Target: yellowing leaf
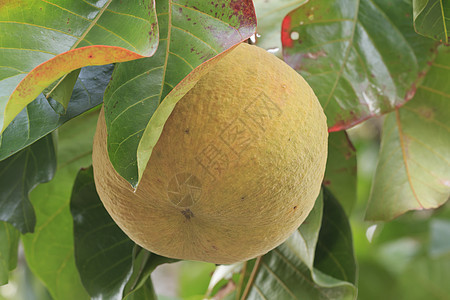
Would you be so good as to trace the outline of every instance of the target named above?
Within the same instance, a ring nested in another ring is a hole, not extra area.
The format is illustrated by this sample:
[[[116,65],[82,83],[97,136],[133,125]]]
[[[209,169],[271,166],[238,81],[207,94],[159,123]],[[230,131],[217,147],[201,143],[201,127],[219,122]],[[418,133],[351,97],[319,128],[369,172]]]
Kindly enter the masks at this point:
[[[123,48],[110,46],[88,46],[68,51],[57,56],[39,65],[30,72],[20,83],[12,93],[5,108],[3,126],[2,132],[19,113],[31,102],[50,84],[65,74],[85,66],[99,65],[103,65],[115,62],[122,62],[142,58],[143,56]]]

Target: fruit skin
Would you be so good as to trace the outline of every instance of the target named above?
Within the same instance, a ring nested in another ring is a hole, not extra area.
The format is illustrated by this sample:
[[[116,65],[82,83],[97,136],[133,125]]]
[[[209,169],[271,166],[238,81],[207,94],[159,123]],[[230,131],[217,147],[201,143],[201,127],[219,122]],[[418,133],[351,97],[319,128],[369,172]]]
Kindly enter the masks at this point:
[[[312,208],[319,192],[326,164],[328,135],[325,115],[313,91],[301,76],[282,61],[259,47],[241,44],[227,55],[180,100],[166,123],[161,136],[154,149],[136,193],[130,184],[116,173],[108,158],[106,143],[106,128],[103,109],[100,115],[94,140],[93,155],[94,176],[98,193],[105,207],[115,221],[133,241],[152,252],[168,257],[225,264],[247,260],[266,253],[280,244],[303,222]]]

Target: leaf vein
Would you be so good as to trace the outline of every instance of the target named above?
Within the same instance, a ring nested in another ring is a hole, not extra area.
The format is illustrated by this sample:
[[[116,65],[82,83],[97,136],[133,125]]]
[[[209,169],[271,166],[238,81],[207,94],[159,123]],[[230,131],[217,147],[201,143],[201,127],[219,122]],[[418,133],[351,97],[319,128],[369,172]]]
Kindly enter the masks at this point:
[[[409,183],[410,188],[414,197],[422,209],[423,208],[424,208],[416,193],[412,183],[411,178],[410,172],[408,168],[407,158],[405,144],[403,138],[403,134],[402,127],[400,119],[399,111],[397,108],[395,111],[396,116],[396,120],[399,133],[399,139],[402,152],[402,156],[403,160],[408,183]]]
[[[187,6],[176,3],[172,3],[172,4],[177,6],[186,8],[187,9],[195,12],[198,13],[205,15],[222,23],[232,28],[238,33],[241,38],[242,36],[238,29],[230,24],[216,17],[203,12],[192,8]]]
[[[111,121],[110,126],[112,126],[118,119],[118,118],[130,109],[135,106],[145,101],[146,100],[159,95],[155,94],[153,95],[151,95],[140,100],[127,107],[127,108],[123,110]]]
[[[268,271],[270,275],[274,277],[279,284],[279,285],[283,287],[283,289],[287,291],[290,296],[294,299],[298,300],[298,299],[294,294],[282,281],[278,276],[278,275],[271,270],[266,263],[262,262],[261,263],[261,264],[264,268],[265,266],[266,271]]]
[[[358,0],[357,3],[357,10],[354,17],[353,22],[353,27],[351,35],[349,39],[348,40],[349,44],[347,47],[343,60],[343,62],[340,69],[338,73],[334,84],[328,96],[328,97],[323,106],[324,111],[325,110],[329,103],[334,93],[340,78],[341,77],[346,64],[349,57],[350,51],[353,46],[353,42],[355,34],[358,17],[359,12],[360,0]]]
[[[216,54],[218,54],[218,51],[215,49],[209,44],[200,38],[193,34],[181,28],[174,25],[172,25],[172,28],[178,29],[184,33],[189,35],[200,41],[211,49]]]

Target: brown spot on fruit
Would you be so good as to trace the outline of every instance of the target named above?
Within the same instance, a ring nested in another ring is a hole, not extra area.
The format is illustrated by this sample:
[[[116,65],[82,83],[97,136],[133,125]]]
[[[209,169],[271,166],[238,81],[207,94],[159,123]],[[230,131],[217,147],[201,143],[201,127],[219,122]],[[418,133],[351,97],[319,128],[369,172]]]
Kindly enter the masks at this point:
[[[182,210],[181,212],[185,217],[188,221],[189,220],[194,217],[194,215],[190,209],[184,209],[186,210]]]

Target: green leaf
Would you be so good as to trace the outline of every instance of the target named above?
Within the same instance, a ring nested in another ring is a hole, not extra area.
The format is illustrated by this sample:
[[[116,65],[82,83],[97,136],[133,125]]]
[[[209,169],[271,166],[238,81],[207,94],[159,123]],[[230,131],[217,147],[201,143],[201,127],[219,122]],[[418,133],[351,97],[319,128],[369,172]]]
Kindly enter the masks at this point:
[[[447,112],[450,111],[450,87],[448,80],[450,73],[450,49],[442,47],[436,60],[432,66],[422,85],[418,87],[415,97],[406,105],[387,116],[384,125],[380,153],[366,215],[367,220],[390,220],[410,210],[433,208],[440,206],[448,200],[450,193],[450,119]]]
[[[72,188],[79,168],[88,167],[91,163],[92,144],[98,112],[91,112],[72,120],[59,129],[58,153],[57,157],[58,165],[55,176],[51,182],[39,186],[30,194],[30,198],[36,211],[37,221],[35,233],[22,236],[26,258],[29,266],[33,273],[43,281],[54,299],[72,300],[88,299],[88,295],[83,286],[76,268],[74,256],[74,246],[73,223],[69,207]]]
[[[330,132],[348,128],[370,117],[384,114],[402,105],[413,97],[418,83],[435,55],[435,42],[415,33],[411,16],[412,6],[409,1],[392,2],[391,0],[313,0],[287,15],[283,21],[282,34],[283,54],[285,61],[302,75],[314,90],[326,113]]]
[[[50,104],[55,111],[56,112],[61,115],[65,114],[74,89],[76,83],[81,70],[82,69],[78,69],[62,77],[59,81],[55,82],[55,86],[54,84],[48,92],[44,90],[44,94],[46,94]]]
[[[35,227],[36,219],[35,213],[29,199],[29,193],[40,183],[46,182],[51,180],[55,172],[56,165],[55,154],[55,148],[53,144],[53,139],[51,135],[47,135],[30,146],[5,160],[0,162],[0,220],[9,222],[23,233],[33,232]]]
[[[105,94],[105,117],[108,130],[108,146],[109,156],[116,171],[134,186],[137,185],[150,156],[153,147],[159,138],[164,124],[177,102],[217,60],[212,58],[252,35],[255,29],[256,23],[252,1],[232,1],[228,0],[212,1],[192,1],[182,0],[176,1],[158,0],[156,4],[159,26],[160,41],[157,52],[152,57],[119,64],[114,71],[113,78]],[[184,79],[189,74],[188,78]]]
[[[73,218],[74,228],[75,262],[84,286],[92,298],[99,299],[122,299],[122,295],[126,295],[133,299],[137,299],[148,292],[149,285],[148,280],[151,273],[158,265],[176,260],[159,256],[149,252],[137,246],[115,223],[104,207],[96,191],[92,167],[79,171],[73,187],[70,207]]]
[[[353,250],[352,234],[349,222],[343,209],[328,189],[324,189],[324,206],[322,224],[320,230],[319,238],[315,254],[314,267],[326,274],[343,281],[356,284],[356,262]]]
[[[74,234],[75,256],[77,268],[84,286],[92,298],[99,299],[122,299],[122,293],[126,283],[131,275],[132,263],[132,251],[134,244],[128,237],[116,224],[105,209],[97,194],[94,180],[92,167],[80,170],[75,181],[72,193],[70,207],[74,223]]]
[[[450,32],[450,2],[446,0],[413,0],[414,27],[416,32],[423,35],[442,42],[448,43]]]
[[[450,254],[450,220],[437,219],[433,219],[430,224],[430,235],[431,239],[430,243],[429,252],[431,257],[436,257]]]
[[[157,298],[153,285],[152,281],[150,277],[147,278],[147,279],[141,287],[125,297],[123,298],[126,300],[157,300]]]
[[[16,267],[17,263],[18,244],[20,233],[11,225],[5,222],[0,221],[0,285],[8,284],[9,272]]]
[[[54,111],[42,94],[25,108],[13,121],[0,137],[0,160],[5,159],[56,129],[64,123],[86,111],[102,103],[104,91],[111,77],[113,66],[110,65],[99,67],[88,67],[82,68],[78,79],[76,83],[65,115],[60,115]]]
[[[349,216],[356,202],[357,163],[356,160],[356,151],[348,137],[346,131],[329,133],[328,146],[328,156],[324,179],[323,183],[339,201]]]
[[[133,257],[132,268],[132,273],[125,288],[123,294],[125,298],[132,295],[137,291],[144,287],[142,286],[148,285],[148,281],[152,272],[156,269],[156,267],[162,264],[168,263],[172,263],[178,261],[178,260],[157,255],[148,251],[144,249],[139,246],[135,245],[132,256]]]
[[[352,251],[352,248],[347,248],[348,244],[333,243],[334,239],[328,240],[329,235],[334,235],[351,241],[351,234],[348,222],[343,210],[335,200],[325,199],[323,203],[321,193],[312,212],[298,230],[283,244],[259,258],[256,261],[242,299],[354,299],[356,295],[356,288],[352,283],[339,280],[330,276],[323,272],[330,269],[333,274],[337,264],[346,270],[347,276],[351,279],[350,274],[355,274],[355,263],[351,264],[347,261],[338,261],[334,264],[329,262],[329,258],[333,256],[337,258],[346,258],[348,254],[341,256],[340,251]],[[319,234],[319,229],[323,223],[326,229],[322,237]],[[345,226],[343,233],[339,232],[343,229],[335,227],[333,223]],[[322,220],[322,205],[329,205],[324,209],[323,222]],[[321,267],[321,271],[313,267],[313,262]],[[321,255],[318,260],[313,256],[315,252]],[[326,191],[324,198],[332,197]],[[328,251],[328,255],[322,254]],[[339,213],[335,212],[336,207]]]
[[[66,1],[57,4],[35,0],[28,1],[10,1],[2,3],[0,7],[0,30],[3,34],[0,43],[1,66],[0,71],[0,112],[0,121],[5,129],[12,119],[48,85],[70,71],[89,65],[100,65],[153,55],[157,47],[158,33],[154,4],[153,0],[131,1],[124,6],[120,0],[108,0],[95,3]]]
[[[283,18],[291,11],[303,4],[307,2],[307,0],[254,0],[255,7],[258,24],[257,28],[256,45],[268,50],[278,56],[281,54],[281,26]]]

